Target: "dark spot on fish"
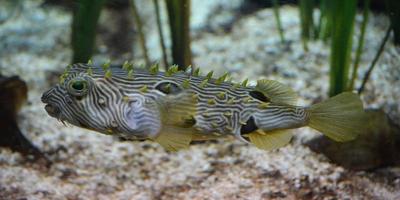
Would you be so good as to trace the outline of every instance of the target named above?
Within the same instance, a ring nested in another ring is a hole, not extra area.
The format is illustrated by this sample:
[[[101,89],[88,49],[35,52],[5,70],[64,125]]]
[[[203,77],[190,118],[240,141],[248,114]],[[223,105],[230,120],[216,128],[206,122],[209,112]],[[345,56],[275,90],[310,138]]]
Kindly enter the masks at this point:
[[[242,136],[246,134],[250,133],[258,129],[258,128],[255,123],[254,118],[252,116],[247,120],[246,124],[241,126],[240,132]]]
[[[218,142],[218,140],[214,139],[210,139],[208,140],[199,140],[191,141],[190,144],[192,145],[201,144],[206,144],[204,143],[212,144],[210,143],[214,144],[217,144]]]
[[[177,94],[181,92],[182,90],[176,83],[172,82],[162,82],[158,84],[155,88],[160,91],[164,93],[165,94]]]
[[[270,102],[270,99],[263,94],[262,92],[256,91],[250,91],[249,94],[250,96],[263,102]]]
[[[124,136],[118,136],[117,138],[119,142],[135,141],[142,142],[146,141],[146,139],[140,138],[135,139],[123,137]]]
[[[196,123],[196,121],[192,115],[190,118],[188,118],[184,119],[183,127],[185,128],[189,128],[195,125]]]
[[[76,96],[75,99],[79,101],[83,99],[83,97],[81,96]]]

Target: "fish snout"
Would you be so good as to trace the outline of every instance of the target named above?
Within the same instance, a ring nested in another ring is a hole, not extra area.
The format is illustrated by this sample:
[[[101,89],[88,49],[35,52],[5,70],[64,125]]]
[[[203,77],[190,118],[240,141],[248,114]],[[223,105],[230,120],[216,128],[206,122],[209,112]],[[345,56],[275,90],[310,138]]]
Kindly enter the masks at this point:
[[[53,88],[50,89],[43,93],[41,97],[41,101],[44,103],[48,103],[48,100],[53,90]]]
[[[52,88],[45,92],[44,92],[41,98],[41,101],[46,104],[44,108],[49,115],[53,117],[58,118],[60,114],[60,108],[52,103],[50,101],[51,96],[53,92],[54,88]]]

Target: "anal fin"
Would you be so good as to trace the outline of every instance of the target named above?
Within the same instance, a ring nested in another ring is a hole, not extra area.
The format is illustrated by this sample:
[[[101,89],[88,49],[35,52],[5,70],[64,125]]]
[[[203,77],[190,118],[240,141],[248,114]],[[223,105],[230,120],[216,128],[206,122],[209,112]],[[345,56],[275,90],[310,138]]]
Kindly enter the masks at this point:
[[[257,148],[265,150],[273,150],[284,146],[289,143],[292,137],[292,133],[288,130],[278,130],[266,132],[260,129],[246,135],[249,139],[251,143],[255,145]]]

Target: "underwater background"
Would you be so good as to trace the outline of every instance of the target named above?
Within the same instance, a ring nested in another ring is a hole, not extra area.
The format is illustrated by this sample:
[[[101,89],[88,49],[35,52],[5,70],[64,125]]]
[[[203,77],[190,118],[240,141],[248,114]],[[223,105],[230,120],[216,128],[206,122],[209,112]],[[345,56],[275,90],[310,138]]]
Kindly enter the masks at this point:
[[[352,0],[324,1],[302,0],[298,1],[224,0],[156,0],[152,1],[134,0],[0,0],[0,118],[0,199],[400,199],[400,78],[399,20],[400,5],[394,1]],[[267,152],[235,140],[223,139],[199,143],[179,152],[168,153],[156,143],[123,141],[69,125],[65,126],[47,115],[40,100],[42,93],[59,81],[59,76],[67,65],[77,62],[86,62],[90,59],[99,65],[109,60],[117,66],[128,60],[138,66],[148,66],[157,62],[164,68],[176,63],[183,68],[190,64],[205,74],[212,69],[217,77],[228,71],[234,81],[240,82],[248,78],[250,85],[263,78],[276,80],[289,86],[299,94],[299,105],[310,105],[342,91],[359,91],[365,107],[371,115],[366,124],[368,131],[354,141],[347,143],[334,143],[309,128],[295,129],[295,137],[291,144],[274,151]]]

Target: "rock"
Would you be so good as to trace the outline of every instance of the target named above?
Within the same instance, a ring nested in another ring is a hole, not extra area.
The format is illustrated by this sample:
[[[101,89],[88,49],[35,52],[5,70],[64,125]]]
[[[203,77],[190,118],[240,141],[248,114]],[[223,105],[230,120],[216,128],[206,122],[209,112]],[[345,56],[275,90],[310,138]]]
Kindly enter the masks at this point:
[[[0,137],[0,146],[9,148],[15,151],[17,151],[23,154],[29,154],[33,155],[35,160],[39,158],[44,158],[44,157],[40,150],[36,147],[23,135],[18,127],[17,120],[17,114],[20,109],[27,99],[27,86],[25,82],[20,79],[16,76],[9,77],[5,77],[0,75],[0,128],[1,132]]]
[[[329,159],[349,169],[360,170],[368,170],[395,164],[400,164],[400,128],[392,122],[384,112],[380,110],[367,110],[366,112],[368,115],[369,119],[366,123],[367,128],[365,132],[353,141],[342,143],[333,141],[324,136],[308,141],[307,144],[312,150],[325,154]]]

